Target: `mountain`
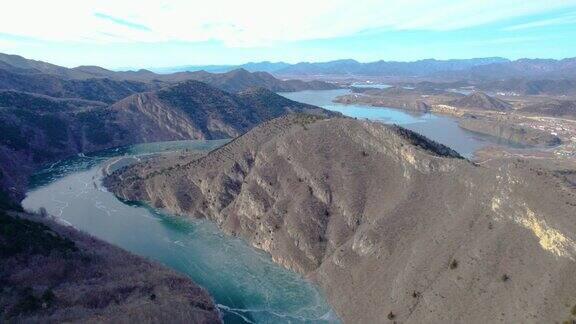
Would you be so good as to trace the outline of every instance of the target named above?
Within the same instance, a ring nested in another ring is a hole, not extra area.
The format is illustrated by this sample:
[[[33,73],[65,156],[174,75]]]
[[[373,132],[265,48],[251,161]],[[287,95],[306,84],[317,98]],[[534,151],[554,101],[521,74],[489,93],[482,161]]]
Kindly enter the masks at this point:
[[[243,64],[237,67],[238,68],[242,68],[247,70],[251,72],[267,72],[272,73],[279,70],[287,67],[291,65],[289,63],[281,62],[276,62],[264,61],[262,62],[251,62]]]
[[[227,91],[234,92],[245,90],[251,87],[263,87],[276,92],[283,91],[287,92],[303,90],[336,89],[335,85],[320,81],[280,80],[266,72],[255,72],[251,73],[242,68],[233,70],[223,73],[210,73],[205,71],[189,72],[180,72],[168,74],[158,74],[151,71],[142,69],[137,71],[112,71],[96,66],[81,66],[70,69],[39,61],[30,60],[14,55],[0,54],[0,89],[10,89],[29,92],[35,92],[56,97],[78,97],[91,100],[101,100],[107,102],[113,102],[133,93],[154,90],[166,85],[188,80],[202,81]],[[262,62],[245,64],[248,68],[280,66],[284,66],[283,63]]]
[[[27,183],[27,179],[39,166],[83,152],[94,151],[131,142],[123,136],[125,132],[123,128],[114,122],[115,115],[105,103],[76,99],[64,99],[10,90],[0,90],[0,155],[0,191],[5,191],[15,200],[19,201],[22,197]]]
[[[523,59],[507,62],[499,62],[488,64],[473,66],[468,69],[459,71],[440,71],[432,75],[435,77],[452,80],[456,79],[461,80],[498,80],[514,78],[543,79],[576,79],[576,58],[567,58],[562,60],[546,59]]]
[[[491,97],[484,93],[475,91],[470,94],[466,96],[452,101],[448,103],[449,105],[461,108],[474,109],[483,110],[506,111],[512,109],[512,105],[505,101],[495,98]]]
[[[21,199],[29,175],[39,166],[80,153],[124,145],[147,142],[192,139],[215,139],[235,137],[245,132],[259,123],[292,112],[304,112],[327,115],[335,114],[317,107],[294,102],[265,89],[251,89],[234,95],[197,81],[186,81],[155,91],[133,94],[111,105],[98,101],[56,98],[42,95],[11,90],[0,90],[0,144],[0,189],[7,190],[12,198]]]
[[[541,115],[547,115],[556,117],[560,117],[576,119],[576,100],[559,100],[553,99],[551,100],[547,100],[543,102],[539,102],[530,104],[522,108],[522,111],[536,114]]]
[[[249,72],[244,69],[237,69],[224,73],[209,73],[202,71],[189,74],[189,78],[195,80],[204,82],[220,89],[230,92],[237,92],[245,90],[252,87],[262,87],[275,92],[288,92],[306,90],[326,90],[339,88],[336,85],[320,81],[282,80],[278,79],[266,72]]]
[[[204,71],[212,73],[222,73],[229,72],[236,69],[244,69],[251,72],[267,72],[271,73],[291,65],[289,63],[279,62],[261,61],[263,62],[251,62],[239,65],[189,65],[169,67],[159,68],[152,68],[151,71],[162,74],[182,72],[187,72]]]
[[[235,137],[245,132],[259,123],[292,112],[304,112],[329,115],[333,113],[317,107],[294,102],[263,88],[253,88],[236,94],[232,94],[198,81],[186,81],[157,91],[137,94],[126,98],[114,104],[112,108],[118,115],[117,119],[122,121],[129,133],[128,137],[137,142],[146,142],[154,140],[178,140],[194,138],[201,139],[213,139]]]
[[[0,297],[0,321],[4,323],[74,323],[86,323],[103,322],[126,323],[140,322],[149,323],[221,323],[218,310],[207,292],[186,277],[157,263],[127,252],[67,226],[58,225],[46,215],[33,215],[21,212],[0,210],[0,272],[2,276],[2,289]]]
[[[499,62],[507,62],[508,60],[501,58],[496,57],[492,58],[482,58],[455,60],[437,60],[431,59],[409,62],[380,61],[365,63],[361,63],[354,60],[341,60],[317,63],[309,63],[305,62],[296,64],[274,72],[278,75],[334,75],[379,76],[423,76],[442,71],[453,71],[464,70],[471,67]]]
[[[274,72],[279,75],[310,75],[333,74],[347,75],[352,74],[357,74],[362,65],[362,64],[355,60],[349,59],[315,63],[301,62],[296,64]]]
[[[485,91],[510,93],[522,95],[567,95],[569,96],[576,95],[576,79],[563,79],[555,80],[545,79],[533,80],[525,78],[508,78],[510,79],[487,81],[476,85],[476,88]]]
[[[553,164],[530,162],[516,159],[492,161],[480,166],[461,158],[452,150],[399,127],[345,118],[326,119],[293,114],[261,124],[239,138],[199,159],[183,164],[174,156],[172,162],[158,158],[118,171],[104,181],[108,188],[123,199],[145,201],[179,215],[210,219],[225,231],[243,237],[253,245],[270,253],[275,261],[312,279],[322,287],[330,303],[345,323],[380,323],[387,317],[390,321],[424,323],[459,322],[552,322],[570,318],[576,281],[571,279],[576,269],[576,224],[572,217],[576,199],[563,171],[552,169]]]
[[[154,83],[146,83],[137,81],[117,80],[102,78],[80,79],[68,79],[56,75],[40,73],[41,74],[15,73],[4,69],[0,69],[0,89],[12,90],[47,95],[52,97],[69,98],[77,98],[112,103],[131,94],[151,90],[159,87]]]
[[[8,68],[17,69],[18,72],[32,74],[39,73],[55,75],[57,76],[76,79],[89,77],[90,76],[81,72],[41,61],[27,59],[20,56],[0,53],[0,61],[1,63],[0,68]]]

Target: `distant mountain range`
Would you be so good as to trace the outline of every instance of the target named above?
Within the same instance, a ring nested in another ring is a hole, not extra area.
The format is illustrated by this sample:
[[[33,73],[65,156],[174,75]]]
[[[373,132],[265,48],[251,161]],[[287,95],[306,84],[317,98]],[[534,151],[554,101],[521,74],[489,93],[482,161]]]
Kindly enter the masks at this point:
[[[121,145],[155,141],[189,139],[211,139],[235,137],[261,122],[292,112],[331,114],[319,108],[291,101],[274,93],[278,91],[292,91],[310,89],[334,89],[335,85],[319,81],[280,80],[265,72],[250,73],[242,68],[218,75],[206,72],[186,72],[161,75],[146,70],[122,72],[111,71],[97,66],[83,66],[75,68],[67,68],[39,61],[29,60],[19,56],[0,54],[0,192],[8,192],[13,199],[21,199],[27,177],[40,165],[80,153],[94,151]]]
[[[299,63],[274,72],[284,75],[354,75],[377,76],[422,76],[443,71],[458,71],[467,69],[475,66],[496,63],[509,62],[507,59],[496,57],[492,58],[480,58],[456,60],[439,60],[429,59],[411,62],[379,61],[367,63],[361,63],[354,60],[341,60],[322,63]]]
[[[576,79],[576,58],[567,58],[562,60],[544,59],[520,59],[515,61],[503,62],[495,62],[488,64],[484,64],[470,67],[470,68],[457,71],[443,71],[435,73],[431,76],[456,80],[499,80],[513,78],[544,79]]]
[[[307,82],[299,80],[281,80],[266,72],[258,72],[252,73],[245,69],[239,68],[223,73],[210,73],[205,71],[189,72],[180,72],[168,74],[158,74],[151,71],[142,69],[137,71],[114,71],[96,66],[81,66],[73,68],[67,68],[40,61],[26,59],[20,56],[0,53],[0,88],[39,93],[57,97],[79,97],[87,99],[112,102],[133,93],[156,89],[169,84],[189,80],[195,80],[205,82],[226,91],[239,92],[255,86],[262,87],[277,92],[283,91],[285,92],[312,89],[335,89],[335,85],[321,81]],[[105,93],[109,92],[110,88],[123,92],[116,95],[112,95],[106,100],[102,100]],[[87,92],[92,92],[92,95],[86,98]],[[72,92],[82,92],[78,96]]]
[[[192,65],[166,68],[150,69],[158,73],[170,73],[187,71],[226,72],[241,68],[253,72],[260,71],[273,73],[279,75],[368,75],[372,76],[377,75],[425,75],[436,72],[442,71],[461,70],[472,66],[510,61],[506,59],[498,57],[492,58],[481,58],[454,60],[438,60],[430,59],[411,62],[379,61],[367,63],[361,63],[355,60],[347,59],[316,63],[302,62],[295,64],[280,62],[275,63],[266,61],[257,63],[248,63],[240,65]]]
[[[350,59],[314,63],[302,62],[295,64],[290,64],[282,62],[273,63],[269,62],[251,63],[240,65],[228,65],[186,66],[158,69],[151,69],[158,73],[192,71],[201,71],[222,73],[241,68],[251,72],[261,71],[271,73],[280,77],[341,76],[400,77],[425,77],[435,80],[453,81],[464,80],[499,80],[513,78],[546,79],[576,79],[576,58],[568,58],[560,60],[548,59],[521,59],[512,61],[501,57],[443,60],[428,59],[410,62],[382,61],[363,63]]]
[[[261,62],[251,62],[239,65],[188,65],[171,67],[157,68],[150,68],[151,71],[162,74],[189,71],[204,71],[214,73],[222,73],[231,71],[237,69],[244,69],[250,72],[274,72],[291,66],[291,64],[283,62],[274,62],[265,61]]]
[[[187,80],[194,80],[223,85],[223,89],[229,91],[242,91],[237,86],[243,83],[250,84],[256,80],[257,84],[274,91],[291,91],[307,89],[329,89],[330,85],[318,83],[310,84],[295,82],[282,84],[275,77],[282,79],[316,78],[340,76],[364,77],[417,77],[439,82],[471,81],[476,83],[497,81],[507,83],[511,79],[520,79],[524,83],[535,80],[576,80],[576,58],[568,58],[559,60],[549,59],[521,59],[512,61],[505,58],[497,57],[442,60],[428,59],[410,62],[380,61],[364,63],[349,59],[313,63],[303,62],[292,64],[281,62],[254,62],[238,65],[192,65],[124,71],[112,71],[96,66],[81,66],[73,68],[67,68],[40,61],[29,60],[16,55],[0,54],[0,69],[20,74],[43,73],[65,78],[78,80],[96,78],[107,78],[115,80],[149,82],[175,82]],[[534,95],[537,89],[523,91]],[[561,87],[571,87],[571,84],[556,84]],[[224,85],[224,80],[233,83],[233,85]],[[523,87],[535,87],[532,85],[525,85]],[[511,85],[502,85],[511,89]],[[563,89],[560,93],[567,93]]]

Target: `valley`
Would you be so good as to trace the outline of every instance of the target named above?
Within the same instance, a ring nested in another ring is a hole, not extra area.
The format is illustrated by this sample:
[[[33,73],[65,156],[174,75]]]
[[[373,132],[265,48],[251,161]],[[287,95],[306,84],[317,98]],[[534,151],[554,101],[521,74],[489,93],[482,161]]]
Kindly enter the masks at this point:
[[[573,319],[576,229],[572,215],[575,207],[576,129],[571,78],[573,60],[508,60],[500,58],[361,63],[351,60],[317,63],[252,63],[244,65],[208,67],[211,72],[183,69],[114,71],[95,66],[64,67],[0,53],[0,222],[9,226],[0,232],[0,244],[23,247],[12,254],[0,255],[7,266],[0,267],[0,282],[7,287],[0,296],[1,321],[135,322],[265,323],[448,322],[555,322]],[[43,262],[48,265],[45,276],[35,282],[30,275]],[[45,247],[26,235],[50,236]],[[122,282],[122,275],[138,278]]]
[[[568,278],[573,271],[576,246],[571,212],[576,204],[572,186],[565,176],[571,173],[563,163],[542,164],[516,159],[500,159],[481,165],[470,162],[451,149],[399,127],[341,117],[326,118],[292,114],[263,123],[235,140],[203,157],[182,164],[178,156],[168,157],[170,162],[155,158],[117,171],[103,181],[107,188],[123,199],[145,201],[154,206],[193,218],[210,219],[226,232],[243,237],[254,246],[270,253],[276,262],[311,278],[325,290],[328,299],[344,322],[378,322],[385,313],[394,320],[411,322],[548,321],[570,317],[570,308],[563,303],[571,298],[573,280],[558,281],[552,278]],[[511,296],[524,296],[521,305]],[[470,303],[487,307],[462,307]]]
[[[390,87],[383,89],[376,89],[368,87],[358,88],[353,88],[352,93],[342,95],[334,99],[335,102],[350,105],[358,104],[376,107],[391,107],[421,113],[433,113],[453,116],[458,119],[460,127],[474,132],[504,139],[522,146],[540,148],[539,150],[526,150],[519,155],[526,157],[544,154],[550,158],[560,158],[576,163],[576,121],[569,110],[559,116],[547,109],[546,103],[555,97],[535,96],[522,96],[490,95],[480,92],[476,92],[468,88],[462,90],[465,94],[456,89],[447,90],[433,88],[429,83],[423,88]],[[562,100],[569,101],[568,97]]]
[[[225,144],[229,140],[190,140],[145,144],[110,150],[62,161],[35,174],[30,183],[30,190],[22,204],[25,209],[34,210],[44,207],[48,213],[56,216],[58,221],[83,231],[140,256],[146,257],[178,271],[205,289],[214,300],[214,304],[223,321],[229,323],[247,323],[289,320],[293,323],[338,323],[337,318],[318,289],[308,281],[274,263],[267,255],[248,246],[243,240],[222,233],[214,224],[207,220],[187,220],[163,210],[151,208],[143,204],[127,204],[119,200],[102,186],[101,181],[105,174],[125,165],[156,158],[161,151],[183,163],[181,156],[201,157],[211,150]],[[158,301],[166,297],[157,294]]]

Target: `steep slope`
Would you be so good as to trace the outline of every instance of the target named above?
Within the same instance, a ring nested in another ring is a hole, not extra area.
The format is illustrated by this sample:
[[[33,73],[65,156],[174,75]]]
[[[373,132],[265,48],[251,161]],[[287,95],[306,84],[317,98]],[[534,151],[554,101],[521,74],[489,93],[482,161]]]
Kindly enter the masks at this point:
[[[2,288],[0,292],[0,321],[8,323],[57,322],[77,323],[120,322],[220,323],[219,313],[208,293],[184,276],[157,264],[119,249],[68,227],[59,226],[45,217],[0,210],[0,275],[2,279]]]
[[[186,81],[158,91],[134,95],[118,102],[111,107],[119,114],[118,119],[130,132],[129,137],[141,142],[161,138],[167,140],[189,139],[190,138],[215,139],[238,136],[261,122],[292,112],[304,112],[322,114],[334,114],[326,110],[316,107],[291,101],[268,90],[261,88],[250,89],[237,95],[220,90],[198,81]]]
[[[461,108],[474,109],[483,110],[504,111],[512,109],[512,105],[502,100],[488,96],[487,94],[480,92],[474,92],[464,97],[457,99],[453,101],[449,102],[449,105]]]
[[[0,89],[20,91],[46,95],[54,97],[69,98],[78,98],[112,103],[129,95],[140,92],[158,89],[159,85],[155,83],[146,83],[135,81],[115,80],[104,78],[96,78],[79,80],[63,78],[52,74],[37,73],[33,74],[23,73],[17,73],[4,69],[0,69]]]
[[[405,130],[381,124],[342,118],[327,119],[297,115],[272,120],[257,127],[223,147],[191,163],[157,167],[154,160],[119,171],[106,180],[107,186],[120,197],[131,200],[145,200],[179,214],[212,219],[226,231],[243,237],[255,246],[271,253],[275,261],[314,279],[322,286],[329,300],[344,321],[350,323],[380,323],[388,320],[403,322],[554,322],[570,319],[574,301],[576,261],[576,222],[572,216],[576,202],[575,192],[556,174],[522,161],[495,161],[489,166],[478,166],[458,157],[450,150]]]
[[[0,158],[0,190],[4,191],[17,200],[21,199],[27,182],[27,177],[38,166],[82,152],[87,152],[114,146],[126,144],[130,140],[125,138],[122,126],[115,123],[115,114],[104,103],[77,99],[64,99],[8,90],[0,90]]]
[[[231,94],[196,81],[188,81],[152,92],[139,93],[128,97],[110,106],[100,102],[77,99],[65,99],[9,90],[0,90],[0,176],[0,189],[17,199],[22,198],[28,175],[38,166],[83,152],[89,152],[117,146],[146,142],[192,139],[218,139],[238,136],[263,121],[292,112],[305,112],[330,115],[334,114],[320,108],[291,101],[264,89],[253,89],[237,95]]]

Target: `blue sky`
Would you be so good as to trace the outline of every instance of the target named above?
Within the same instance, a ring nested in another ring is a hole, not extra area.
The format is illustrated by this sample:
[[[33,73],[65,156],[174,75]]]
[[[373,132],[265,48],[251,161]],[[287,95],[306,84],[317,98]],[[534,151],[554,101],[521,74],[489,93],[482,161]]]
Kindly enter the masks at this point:
[[[406,61],[428,58],[442,59],[499,56],[510,58],[563,58],[576,56],[576,0],[520,1],[471,0],[467,1],[443,0],[414,0],[396,1],[374,0],[300,0],[282,1],[278,0],[142,1],[124,0],[42,1],[20,0],[5,7],[0,14],[0,52],[17,54],[66,66],[92,64],[110,68],[129,67],[158,67],[207,64],[235,64],[262,60],[295,62],[304,61],[321,61],[350,58],[364,62],[382,59]]]

